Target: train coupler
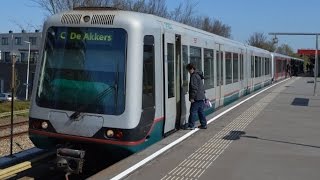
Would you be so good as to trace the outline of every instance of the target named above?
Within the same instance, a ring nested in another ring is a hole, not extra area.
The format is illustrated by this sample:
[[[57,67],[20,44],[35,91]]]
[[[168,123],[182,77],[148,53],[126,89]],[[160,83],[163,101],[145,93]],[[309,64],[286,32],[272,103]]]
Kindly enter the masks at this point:
[[[85,151],[81,150],[70,149],[66,148],[61,148],[57,149],[57,166],[58,168],[63,170],[68,173],[78,174],[82,173],[83,166],[84,162]]]

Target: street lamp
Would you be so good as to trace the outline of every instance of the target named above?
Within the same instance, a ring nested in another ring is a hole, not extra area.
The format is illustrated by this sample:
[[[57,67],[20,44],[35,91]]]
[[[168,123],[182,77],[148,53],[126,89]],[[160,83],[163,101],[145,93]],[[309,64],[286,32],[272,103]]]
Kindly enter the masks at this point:
[[[30,55],[30,48],[31,42],[27,41],[23,41],[28,44],[28,53],[27,68],[27,72],[26,87],[26,95],[25,99],[27,102],[28,98],[28,94],[29,82],[29,69]]]

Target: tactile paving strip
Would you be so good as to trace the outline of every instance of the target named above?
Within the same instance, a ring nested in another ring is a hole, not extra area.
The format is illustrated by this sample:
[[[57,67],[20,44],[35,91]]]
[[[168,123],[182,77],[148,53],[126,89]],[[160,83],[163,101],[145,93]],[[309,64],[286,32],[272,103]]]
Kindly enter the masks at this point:
[[[235,119],[223,129],[219,132],[201,147],[198,149],[160,180],[191,180],[200,178],[201,176],[212,164],[228,147],[232,142],[240,137],[245,129],[262,111],[277,95],[285,89],[285,86],[287,86],[294,82],[296,79],[286,83],[272,91],[272,92],[257,102]]]

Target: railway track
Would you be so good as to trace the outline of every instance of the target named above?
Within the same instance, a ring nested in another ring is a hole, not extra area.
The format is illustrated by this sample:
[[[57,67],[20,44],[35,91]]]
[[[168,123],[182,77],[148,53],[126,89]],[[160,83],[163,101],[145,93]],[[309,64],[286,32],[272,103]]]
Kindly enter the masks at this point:
[[[11,124],[4,124],[6,125],[1,125],[0,127],[0,131],[7,130],[8,130],[9,133],[3,134],[5,135],[1,134],[0,136],[0,140],[10,138],[11,134],[10,136],[10,131],[9,131],[11,127]],[[13,127],[14,129],[28,124],[28,121],[23,121],[21,122],[17,122],[13,124]],[[23,131],[15,132],[14,132],[13,136],[15,137],[24,135],[28,133],[28,130],[21,130]]]
[[[13,124],[14,127],[18,126],[27,125],[29,121],[23,121],[21,122],[17,122]],[[0,125],[0,130],[6,129],[11,127],[11,124],[6,124],[4,125]]]

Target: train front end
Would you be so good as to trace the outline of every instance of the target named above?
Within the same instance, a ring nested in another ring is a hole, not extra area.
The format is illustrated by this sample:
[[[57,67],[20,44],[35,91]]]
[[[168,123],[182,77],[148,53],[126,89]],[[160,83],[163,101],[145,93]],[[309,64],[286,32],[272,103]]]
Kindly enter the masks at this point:
[[[37,66],[30,115],[29,134],[32,141],[38,148],[47,149],[59,147],[77,147],[77,149],[93,148],[106,149],[124,149],[132,153],[141,149],[148,144],[147,139],[152,129],[155,116],[155,108],[148,111],[142,111],[142,73],[143,61],[138,59],[143,59],[143,37],[142,28],[133,16],[127,17],[128,12],[114,11],[72,11],[55,15],[49,18],[44,25],[41,59]],[[161,138],[160,132],[154,138]]]

